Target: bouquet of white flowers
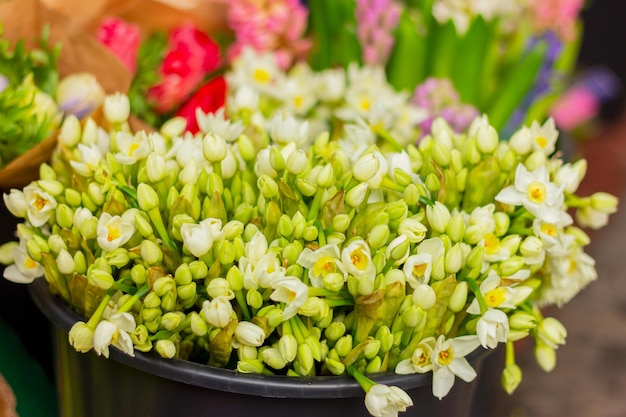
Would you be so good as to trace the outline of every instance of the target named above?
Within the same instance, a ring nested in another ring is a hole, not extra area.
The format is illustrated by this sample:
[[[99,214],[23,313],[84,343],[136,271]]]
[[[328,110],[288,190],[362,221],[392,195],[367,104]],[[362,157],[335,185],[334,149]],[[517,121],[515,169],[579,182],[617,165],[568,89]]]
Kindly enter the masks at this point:
[[[258,57],[245,62],[246,54],[227,76],[231,87],[225,109],[210,115],[197,111],[199,134],[184,133],[186,121],[174,117],[157,132],[129,131],[129,99],[119,94],[105,98],[103,125],[66,116],[59,135],[59,146],[50,165],[41,165],[39,180],[3,196],[11,213],[26,220],[18,226],[19,243],[10,245],[15,263],[4,270],[7,279],[26,283],[44,275],[51,289],[87,320],[76,323],[69,334],[70,343],[80,352],[93,351],[108,357],[110,344],[133,356],[136,350],[254,373],[300,376],[352,374],[367,393],[365,402],[371,414],[405,409],[412,401],[402,390],[377,385],[365,375],[373,372],[433,373],[433,394],[442,399],[458,377],[469,382],[477,375],[464,357],[475,349],[507,344],[503,383],[509,393],[520,383],[521,371],[515,364],[513,342],[529,336],[534,339],[537,361],[547,371],[555,366],[555,350],[565,342],[566,330],[555,318],[543,317],[541,307],[550,304],[563,305],[596,276],[593,259],[582,251],[590,238],[573,223],[572,212],[581,226],[602,227],[617,206],[617,198],[602,192],[583,198],[575,193],[585,173],[585,160],[567,164],[554,152],[558,134],[551,120],[522,128],[504,142],[485,116],[476,118],[465,133],[456,134],[442,118],[434,120],[432,133],[415,144],[416,123],[411,123],[412,106],[401,93],[394,93],[377,70],[367,67],[309,73],[305,65],[284,73]],[[292,94],[304,73],[313,87],[300,96]],[[309,107],[299,119],[288,113],[290,104]],[[378,94],[378,110],[363,105],[369,94]]]

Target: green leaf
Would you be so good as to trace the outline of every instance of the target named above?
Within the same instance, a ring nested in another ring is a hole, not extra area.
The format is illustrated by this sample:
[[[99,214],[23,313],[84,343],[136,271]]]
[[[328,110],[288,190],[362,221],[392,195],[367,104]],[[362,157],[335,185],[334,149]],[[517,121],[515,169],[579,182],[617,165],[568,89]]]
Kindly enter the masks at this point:
[[[546,56],[548,48],[546,42],[538,42],[536,46],[523,57],[516,67],[506,74],[504,80],[491,104],[488,108],[487,113],[490,123],[496,130],[501,131],[504,126],[515,109],[529,92],[535,81],[537,75]]]
[[[428,43],[425,37],[426,29],[423,21],[420,20],[421,15],[413,15],[406,9],[402,14],[394,34],[395,40],[388,62],[386,69],[388,79],[390,84],[398,91],[404,90],[413,91],[419,83],[425,79],[426,75],[426,61],[427,47]]]

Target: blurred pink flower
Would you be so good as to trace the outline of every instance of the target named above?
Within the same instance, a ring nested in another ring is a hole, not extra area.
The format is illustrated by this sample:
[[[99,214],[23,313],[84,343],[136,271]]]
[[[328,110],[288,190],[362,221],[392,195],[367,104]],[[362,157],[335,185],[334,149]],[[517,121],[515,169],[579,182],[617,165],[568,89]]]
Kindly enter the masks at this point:
[[[140,31],[138,26],[118,18],[111,17],[103,19],[98,28],[96,35],[98,40],[109,49],[112,53],[116,55],[128,70],[134,74],[137,66],[137,58],[140,41]]]
[[[303,37],[307,27],[308,10],[297,0],[230,0],[228,4],[227,17],[231,28],[235,34],[236,40],[229,50],[229,58],[236,58],[247,45],[259,52],[274,52],[281,69],[287,69],[297,60],[304,57],[311,46],[311,41]]]
[[[170,36],[166,53],[160,69],[161,82],[148,90],[148,99],[154,104],[156,112],[162,114],[171,111],[187,99],[203,80],[206,75],[219,67],[221,62],[219,46],[205,34],[192,25],[183,25],[173,31]]]
[[[390,52],[394,43],[393,31],[397,25],[401,10],[401,6],[396,0],[357,0],[356,9],[356,19],[358,27],[357,33],[362,47],[363,62],[368,65],[384,65],[387,61]]]
[[[573,40],[576,35],[576,21],[584,4],[584,0],[534,0],[533,5],[533,10],[535,21],[535,27],[540,31],[551,30],[557,33],[563,39],[567,41]]]

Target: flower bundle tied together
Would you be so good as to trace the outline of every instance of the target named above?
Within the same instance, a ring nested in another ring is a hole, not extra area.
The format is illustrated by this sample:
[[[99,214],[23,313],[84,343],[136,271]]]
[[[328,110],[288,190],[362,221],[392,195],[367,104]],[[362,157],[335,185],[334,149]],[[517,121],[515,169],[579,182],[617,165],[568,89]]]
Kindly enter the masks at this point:
[[[126,121],[130,105],[124,95],[108,96],[103,107],[110,129],[68,115],[59,136],[60,145],[51,166],[41,165],[41,179],[3,196],[11,213],[26,220],[17,230],[21,241],[13,247],[15,264],[5,270],[8,279],[27,283],[44,274],[52,289],[89,320],[74,325],[69,340],[79,352],[93,350],[108,357],[110,344],[133,356],[135,350],[236,369],[243,373],[283,374],[293,376],[352,374],[368,393],[367,406],[374,415],[387,405],[397,412],[411,403],[393,389],[376,388],[363,374],[390,371],[404,374],[433,372],[433,394],[442,399],[458,377],[469,382],[477,375],[465,357],[481,345],[485,348],[508,344],[503,384],[511,392],[522,378],[513,356],[512,342],[531,335],[535,340],[537,359],[546,370],[555,366],[555,350],[565,342],[565,328],[553,318],[543,318],[539,306],[565,303],[596,276],[594,262],[583,250],[590,240],[567,213],[573,209],[581,226],[601,227],[616,208],[616,198],[600,192],[585,198],[575,194],[585,172],[585,162],[565,163],[552,153],[558,133],[551,121],[522,128],[502,143],[485,116],[476,118],[466,132],[458,134],[442,119],[434,120],[431,133],[416,145],[408,144],[412,133],[366,119],[347,105],[331,106],[325,127],[314,131],[308,121],[280,113],[282,104],[254,91],[255,73],[247,77],[236,69],[226,77],[231,83],[227,119],[223,110],[211,115],[198,112],[199,134],[183,133],[187,122],[176,117],[156,132],[131,132]]]

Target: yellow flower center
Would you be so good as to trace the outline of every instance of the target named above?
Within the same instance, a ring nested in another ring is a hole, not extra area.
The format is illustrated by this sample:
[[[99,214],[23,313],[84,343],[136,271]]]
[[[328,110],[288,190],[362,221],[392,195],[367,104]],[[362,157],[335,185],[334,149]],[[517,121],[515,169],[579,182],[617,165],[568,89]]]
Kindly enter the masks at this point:
[[[42,211],[44,209],[48,202],[46,199],[39,195],[37,195],[34,202],[34,206],[36,207],[38,211]]]
[[[544,184],[538,181],[533,181],[529,186],[527,190],[527,196],[530,201],[534,203],[538,204],[542,203],[545,199],[546,195],[546,188]]]
[[[32,258],[28,257],[24,260],[23,265],[26,269],[35,269],[38,265]]]
[[[366,255],[359,249],[355,250],[351,254],[350,258],[352,263],[356,268],[360,270],[364,270],[367,266],[368,264],[368,260]]]
[[[140,145],[136,143],[134,143],[130,145],[128,155],[132,157],[134,152],[138,149]]]
[[[413,273],[416,277],[420,277],[424,275],[428,265],[427,263],[420,263],[422,264],[417,264],[413,266]]]
[[[454,358],[454,356],[452,351],[450,348],[445,350],[441,350],[438,355],[438,361],[441,365],[445,366],[450,364]]]
[[[119,238],[121,235],[120,229],[114,226],[107,226],[108,233],[107,236],[107,241],[111,242],[112,241]]]
[[[325,256],[316,261],[313,267],[313,272],[315,276],[324,276],[329,273],[337,271],[336,265],[333,258],[329,256]]]
[[[304,100],[302,96],[296,96],[293,101],[294,105],[296,108],[300,108],[303,106]]]
[[[257,68],[254,72],[253,75],[254,79],[259,83],[260,83],[264,84],[269,82],[271,77],[267,70],[261,68]]]
[[[414,365],[418,366],[422,366],[428,363],[430,359],[429,355],[424,351],[422,350],[420,354],[417,356],[413,355],[415,356],[412,358]]]
[[[542,233],[552,237],[556,236],[558,234],[558,230],[556,226],[552,224],[547,223],[543,223],[545,224],[542,224],[540,229]]]
[[[506,292],[504,288],[497,288],[488,292],[484,295],[484,299],[486,303],[489,307],[497,307],[501,305],[506,299]]]
[[[537,144],[541,149],[545,149],[548,144],[548,140],[546,138],[542,136],[539,136],[535,138],[536,145]]]
[[[491,255],[495,254],[499,251],[501,246],[500,241],[496,235],[492,233],[489,234],[484,237],[484,243],[485,253],[489,255]]]
[[[359,105],[360,109],[365,112],[367,112],[369,111],[371,107],[371,103],[369,99],[370,98],[364,98],[360,100]]]

